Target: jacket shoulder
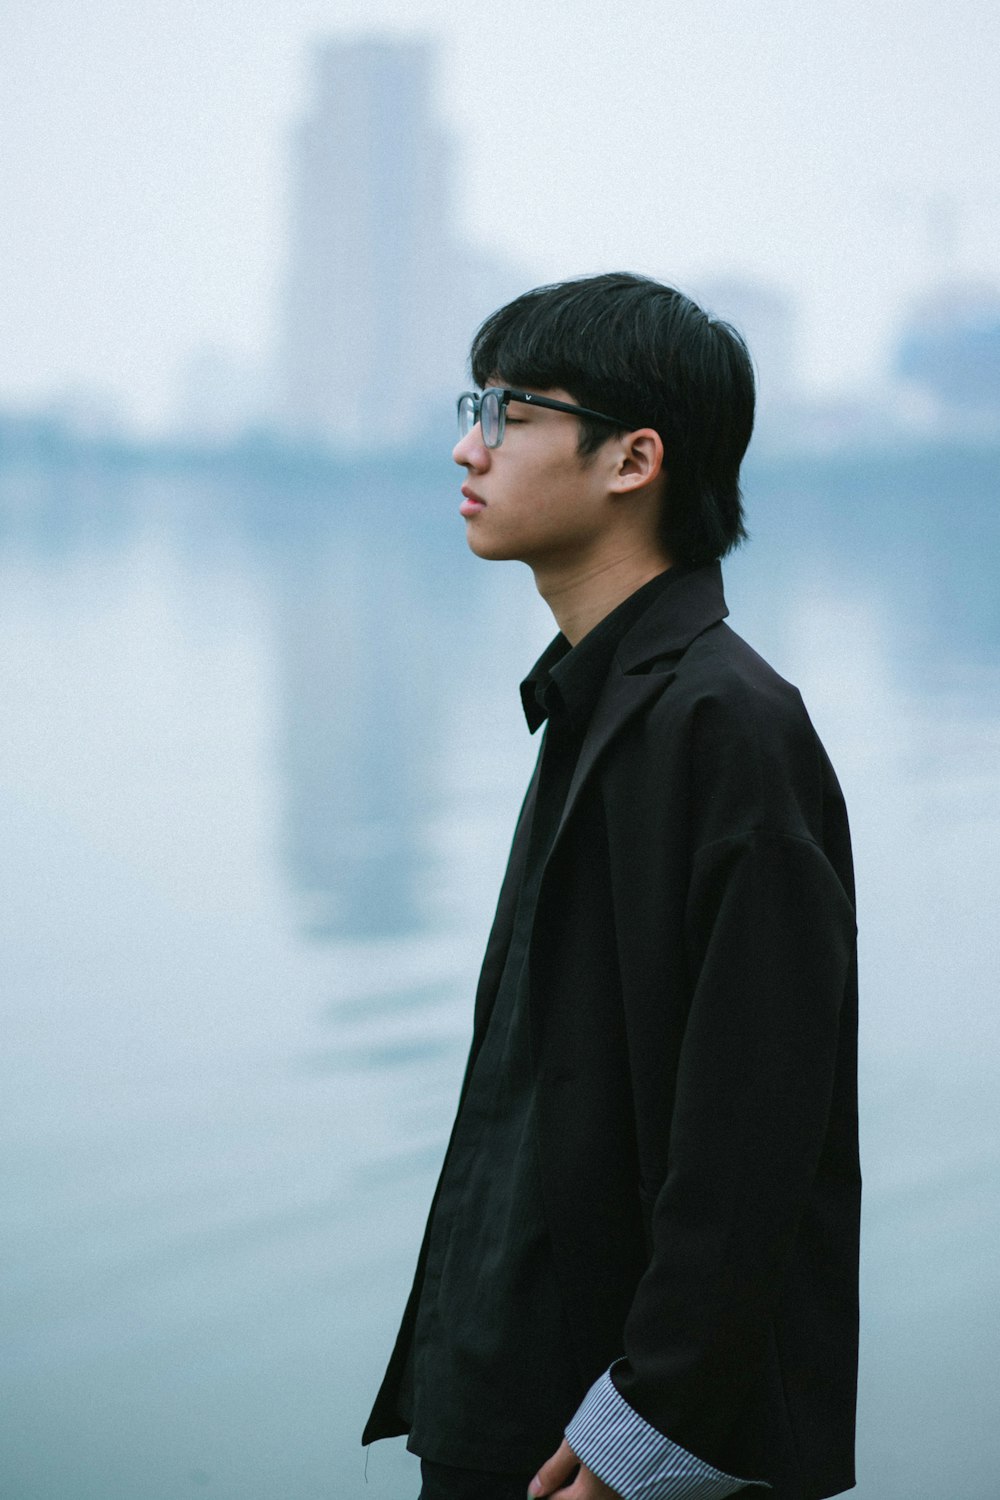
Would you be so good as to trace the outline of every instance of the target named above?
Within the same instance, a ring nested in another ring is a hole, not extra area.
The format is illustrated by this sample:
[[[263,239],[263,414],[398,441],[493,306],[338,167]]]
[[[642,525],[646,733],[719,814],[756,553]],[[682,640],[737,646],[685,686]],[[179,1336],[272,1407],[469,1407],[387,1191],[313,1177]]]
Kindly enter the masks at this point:
[[[723,620],[698,635],[675,662],[677,682],[682,688],[694,693],[706,693],[722,702],[741,702],[745,710],[757,705],[769,718],[782,711],[800,715],[805,712],[799,690],[784,678],[745,640]]]
[[[673,762],[671,775],[681,770],[699,830],[698,843],[761,829],[822,842],[828,801],[840,795],[833,770],[807,712],[800,693],[727,624],[719,622],[697,636],[679,658],[654,664],[652,670],[669,671],[671,680],[649,714],[647,750],[666,764]]]
[[[782,676],[740,636],[722,621],[696,636],[682,654],[650,664],[650,671],[670,674],[669,690],[660,701],[662,720],[695,719],[702,730],[743,740],[749,737],[781,740],[806,731],[811,739],[816,737],[799,690]]]

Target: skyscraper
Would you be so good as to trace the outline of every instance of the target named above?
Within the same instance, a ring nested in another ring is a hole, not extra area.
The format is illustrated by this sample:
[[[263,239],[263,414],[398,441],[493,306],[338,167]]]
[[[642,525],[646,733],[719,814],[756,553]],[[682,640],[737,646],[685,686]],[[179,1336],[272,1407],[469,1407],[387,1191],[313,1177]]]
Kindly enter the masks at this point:
[[[1000,288],[987,282],[951,280],[925,293],[911,308],[897,344],[894,363],[896,375],[930,399],[939,424],[947,429],[978,428],[995,433],[1000,423]]]
[[[450,193],[451,153],[448,139],[433,113],[431,93],[433,45],[425,39],[346,38],[324,41],[315,48],[312,98],[293,138],[289,244],[280,356],[283,421],[294,432],[354,448],[370,437],[376,422],[382,439],[408,441],[426,425],[429,409],[440,405],[461,379],[470,326],[510,289],[502,276],[488,277],[455,236]],[[495,280],[497,298],[482,293]]]

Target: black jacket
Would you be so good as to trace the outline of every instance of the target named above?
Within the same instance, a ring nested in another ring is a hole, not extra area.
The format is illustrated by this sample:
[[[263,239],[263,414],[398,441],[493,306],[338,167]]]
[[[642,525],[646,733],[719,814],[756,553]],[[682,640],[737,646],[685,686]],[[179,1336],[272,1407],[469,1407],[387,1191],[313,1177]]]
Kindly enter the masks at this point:
[[[533,1059],[542,1084],[538,1126],[545,1209],[581,1371],[593,1379],[624,1353],[612,1377],[622,1395],[654,1427],[722,1471],[770,1481],[776,1500],[817,1500],[852,1487],[857,1348],[857,1277],[860,1180],[857,1145],[855,924],[849,835],[841,789],[797,693],[727,627],[719,565],[677,570],[675,579],[625,636],[590,724],[542,883],[529,957]],[[481,1043],[509,938],[535,782],[525,800],[483,965],[470,1055]],[[393,1402],[423,1271],[426,1243],[393,1357],[362,1441],[400,1432]],[[639,1220],[647,1232],[648,1261],[623,1278]]]

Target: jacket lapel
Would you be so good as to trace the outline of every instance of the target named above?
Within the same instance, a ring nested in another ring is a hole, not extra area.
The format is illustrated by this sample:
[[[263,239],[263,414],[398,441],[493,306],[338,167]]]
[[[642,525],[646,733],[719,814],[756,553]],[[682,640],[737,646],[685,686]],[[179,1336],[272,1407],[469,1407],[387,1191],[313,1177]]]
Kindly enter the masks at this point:
[[[568,821],[572,815],[582,790],[608,746],[631,718],[661,693],[670,678],[668,674],[654,673],[630,676],[622,673],[616,662],[597,703],[581,749],[552,846],[554,850]]]
[[[672,666],[695,637],[727,615],[719,566],[714,564],[693,569],[676,568],[673,581],[623,638],[588,726],[546,866],[578,804],[582,791],[609,746],[633,716],[640,712],[668,687],[673,678]],[[524,868],[538,785],[540,760],[539,756],[521,810],[483,964],[475,1002],[473,1041],[462,1094],[487,1026],[509,948]]]
[[[678,568],[673,582],[624,637],[597,703],[582,746],[550,854],[556,849],[566,824],[572,816],[583,789],[605,751],[631,718],[655,699],[673,679],[672,665],[698,635],[727,616],[719,563],[695,568]]]

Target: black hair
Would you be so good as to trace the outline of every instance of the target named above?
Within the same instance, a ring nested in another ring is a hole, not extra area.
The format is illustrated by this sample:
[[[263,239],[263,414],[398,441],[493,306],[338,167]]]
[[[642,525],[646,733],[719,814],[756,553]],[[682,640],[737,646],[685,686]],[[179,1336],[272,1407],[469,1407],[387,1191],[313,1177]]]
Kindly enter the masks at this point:
[[[738,471],[753,429],[755,394],[754,366],[741,335],[728,324],[712,317],[683,293],[649,278],[617,271],[534,288],[492,313],[475,333],[470,358],[473,380],[481,386],[499,379],[513,387],[566,390],[577,403],[621,419],[621,433],[648,426],[660,433],[665,453],[666,490],[659,539],[675,562],[697,564],[721,558],[746,538]],[[610,437],[608,424],[578,417],[580,456],[593,455]]]

